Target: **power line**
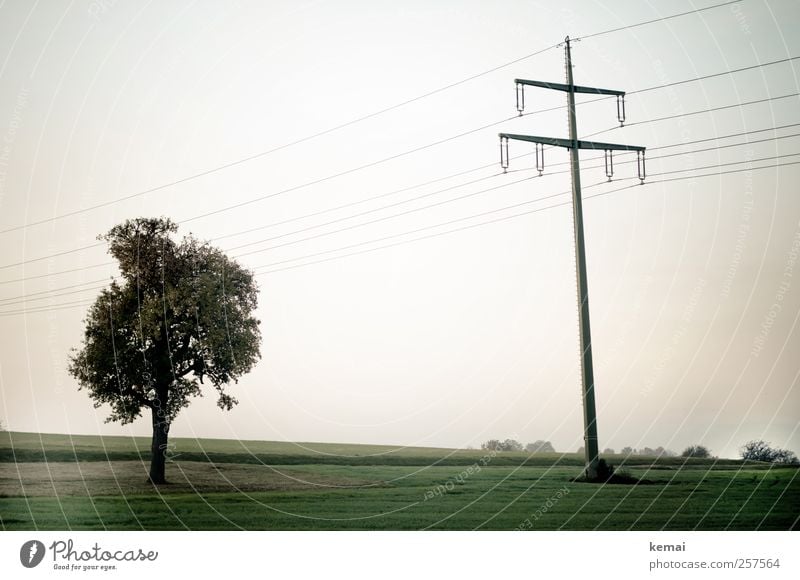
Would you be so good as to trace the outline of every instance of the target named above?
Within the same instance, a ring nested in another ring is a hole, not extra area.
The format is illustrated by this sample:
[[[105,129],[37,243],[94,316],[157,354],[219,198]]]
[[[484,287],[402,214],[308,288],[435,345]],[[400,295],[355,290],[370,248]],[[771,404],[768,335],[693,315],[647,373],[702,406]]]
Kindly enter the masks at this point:
[[[472,197],[496,189],[497,187],[478,191],[403,212],[382,217],[343,228],[310,236],[261,249],[242,253],[232,256],[237,258],[302,242],[342,232],[420,211]],[[371,213],[383,210],[443,192],[456,187],[456,186],[450,188],[429,193],[413,198],[373,209],[320,224],[313,225],[302,229],[284,233],[279,235],[226,249],[226,252],[267,242],[308,231]],[[707,151],[708,149],[697,151],[691,151],[649,158],[652,160]],[[770,157],[731,163],[732,164],[759,161],[778,158],[783,156]],[[698,167],[680,171],[700,170],[715,166]],[[550,172],[545,174],[550,176],[569,172],[568,171]],[[499,175],[492,175],[469,183],[476,183]],[[513,182],[509,185],[526,181],[531,178],[527,178]],[[600,166],[590,166],[586,168],[596,168]],[[734,144],[740,146],[748,143]],[[663,173],[651,174],[654,175],[662,175]]]
[[[119,198],[81,209],[6,229],[0,230],[0,234],[3,234],[47,223],[138,197],[172,187],[234,167],[323,136],[400,108],[472,81],[536,56],[556,47],[558,45],[552,45],[451,83],[384,108],[329,128],[260,152],[181,178]]]
[[[44,274],[30,276],[7,280],[0,281],[0,285],[8,284],[18,282],[22,282],[37,279],[46,278],[58,275],[77,272],[100,267],[115,264],[112,262],[105,262],[96,264],[52,272]]]
[[[531,200],[451,220],[380,238],[368,240],[345,246],[258,266],[253,269],[268,268],[290,262],[315,257],[400,237],[481,217],[535,203],[570,193],[568,190]],[[569,200],[548,206],[462,227],[409,240],[405,240],[387,245],[323,259],[311,262],[258,272],[254,275],[259,276],[344,258],[378,250],[432,238],[547,210],[568,205]],[[645,186],[663,183],[708,177],[713,177],[731,174],[800,165],[800,160],[763,166],[729,170],[703,174],[675,177],[646,182]],[[625,190],[642,187],[639,182],[611,190],[583,196],[587,199],[605,196]],[[24,310],[0,312],[0,316],[33,312],[46,311],[74,303],[63,303],[39,310],[24,309]],[[608,183],[604,181],[583,188],[587,189]],[[757,160],[749,160],[736,163],[749,163]],[[653,174],[653,176],[665,175],[666,173]],[[516,182],[502,186],[513,185]],[[525,180],[537,178],[533,177]]]
[[[458,201],[527,181],[537,178],[539,176],[532,176],[496,186],[483,189],[456,197],[394,214],[373,219],[368,221],[355,224],[331,231],[325,232],[256,250],[249,251],[234,255],[233,258],[238,258],[284,247],[330,235],[336,234],[395,218]],[[491,177],[497,177],[497,175]]]
[[[672,115],[651,119],[636,122],[626,123],[625,127],[641,125],[684,117],[691,116],[757,104],[794,97],[800,96],[800,93],[793,93],[776,97],[770,97],[734,104],[708,108],[686,113],[677,113]],[[619,124],[612,127],[583,136],[580,138],[585,139],[620,129]],[[719,137],[706,139],[709,140],[731,137],[750,133],[748,132]],[[671,147],[675,147],[693,143],[696,141],[688,141],[669,145]],[[603,97],[590,101],[585,101],[584,104],[606,99],[609,97]],[[775,130],[785,127],[797,126],[799,124],[791,124],[780,127],[774,127]],[[550,165],[564,165],[570,163],[567,161]],[[647,150],[656,150],[663,147],[652,147]],[[540,111],[534,111],[523,115],[538,113]],[[599,159],[603,156],[598,156],[589,159]],[[545,147],[544,149],[552,149],[552,147]],[[774,130],[772,129],[764,129],[763,131]],[[563,106],[555,108],[566,108]]]
[[[553,45],[505,63],[388,107],[282,145],[169,182],[115,199],[47,218],[1,230],[0,235],[55,221],[108,206],[162,190],[249,162],[295,145],[303,143],[404,106],[471,81],[543,53],[559,45]],[[286,193],[302,187],[337,177],[428,148],[455,138],[459,138],[482,129],[478,128],[438,142],[433,143],[357,168],[281,192]],[[729,2],[639,23],[625,27],[600,32],[582,38],[589,38],[625,29],[654,23],[734,3]],[[737,72],[734,70],[670,84],[666,86]],[[185,222],[191,221],[219,213],[218,211],[189,218]],[[555,107],[529,113],[534,114],[558,109],[563,107]],[[226,209],[232,209],[260,200],[252,200]],[[756,65],[739,70],[746,70],[776,63],[766,63],[762,65]],[[634,91],[627,94],[652,90],[660,87],[651,87],[638,91]],[[606,99],[602,98],[584,102],[585,104]],[[487,128],[505,122],[501,121],[482,128]],[[781,62],[794,59],[785,59]]]
[[[440,227],[445,225],[449,225],[456,222],[483,216],[500,211],[511,209],[528,204],[540,202],[551,198],[570,193],[570,191],[566,191],[548,195],[543,197],[539,197],[533,200],[530,200],[502,208],[469,216],[465,218],[459,218],[430,226],[426,226],[412,231],[383,238],[380,238],[376,241],[381,241],[402,235],[407,235],[435,227]],[[792,154],[790,155],[774,156],[751,160],[748,160],[732,163],[719,164],[719,166],[728,166],[734,164],[748,163],[767,160],[770,160],[799,154]],[[368,242],[360,242],[351,246],[347,246],[343,248],[338,248],[335,250],[328,250],[323,252],[312,254],[315,255],[323,254],[359,246],[368,243],[373,243],[377,240],[372,240]],[[535,176],[506,184],[498,187],[505,187],[526,181],[537,179],[539,176]],[[695,170],[701,170],[716,167],[712,165],[682,170],[680,172]],[[599,186],[608,182],[604,181],[585,187],[585,189]],[[659,176],[674,172],[653,173],[651,176]],[[284,262],[293,261],[304,258],[303,257],[284,260]],[[266,251],[281,246],[277,246],[272,248],[268,248],[258,251]],[[256,269],[272,265],[275,263],[264,266],[258,266],[254,268]],[[328,233],[338,233],[345,230],[338,230]],[[647,183],[659,183],[661,180],[653,182],[651,181]],[[599,194],[592,196],[585,196],[588,197],[597,197]],[[718,174],[725,174],[725,172],[721,172]],[[774,167],[772,166],[768,166],[763,168]],[[259,252],[250,252],[254,254]],[[306,240],[298,240],[302,242]],[[762,169],[760,168],[752,168],[755,169]],[[396,216],[388,216],[391,217],[398,217]],[[688,178],[692,176],[687,176]]]
[[[570,205],[570,200],[552,205],[502,217],[491,220],[425,236],[378,247],[306,263],[294,265],[256,273],[259,276],[345,258],[361,254],[446,235],[453,233],[544,211],[555,208]],[[646,182],[645,186],[661,183],[716,176],[766,169],[771,169],[794,165],[800,165],[800,161],[765,166],[717,172],[694,176],[684,176]],[[478,214],[427,227],[429,229],[442,226],[456,221],[476,218],[527,204],[534,203],[542,199],[538,199]],[[600,197],[628,189],[643,187],[638,183],[583,197],[587,199]],[[301,257],[296,259],[305,259],[323,254],[319,252]],[[555,195],[568,195],[570,191],[565,191]],[[264,268],[280,263],[267,264],[259,267]],[[408,235],[415,232],[405,232],[396,236]],[[362,244],[375,243],[375,239]],[[584,188],[585,189],[600,184],[595,184]],[[333,252],[329,250],[323,253]]]
[[[800,151],[796,153],[785,154],[740,161],[729,162],[710,165],[687,169],[670,170],[652,174],[653,176],[670,175],[668,174],[683,173],[689,171],[703,170],[708,169],[748,163],[779,159],[800,155]]]
[[[54,293],[44,296],[40,296],[32,298],[28,297],[32,295],[26,295],[23,299],[10,302],[6,301],[10,299],[4,299],[4,302],[0,306],[2,307],[20,304],[25,304],[36,301],[45,300],[49,300],[53,298],[97,290],[100,290],[106,287],[104,283],[103,285],[96,286],[63,292]],[[44,291],[37,294],[43,294],[48,291]],[[107,280],[103,280],[105,283]]]
[[[517,118],[513,116],[442,139],[371,162],[289,188],[268,194],[188,218],[180,221],[181,225],[186,223],[256,203],[280,195],[298,190],[359,171],[427,149],[504,123]]]
[[[356,224],[330,232],[308,237],[303,239],[293,241],[257,251],[247,252],[233,257],[239,257],[272,249],[305,241],[326,235],[330,235],[341,232],[393,218],[440,205],[457,201],[470,197],[519,183],[531,178],[525,178],[523,179],[470,193],[466,195],[436,203],[406,211],[399,214],[394,214],[366,222]],[[24,294],[17,296],[10,297],[0,300],[12,300],[21,299],[27,296],[42,294],[59,291],[72,288],[83,285],[89,285],[104,281],[102,279],[83,283],[44,291],[33,294]],[[268,239],[253,243],[262,243],[271,240],[275,238],[268,238]],[[299,233],[306,230],[298,230],[300,231],[284,234],[289,235],[295,233]],[[353,217],[357,217],[362,214],[356,214],[356,216],[351,216],[341,219],[348,219]],[[377,210],[386,209],[392,206],[384,206],[386,207],[377,208]],[[504,174],[496,174],[488,177],[497,177]],[[227,252],[236,248],[230,248],[225,250]],[[240,247],[252,245],[253,244],[246,244]],[[529,170],[517,170],[523,172]],[[329,224],[321,224],[325,226]],[[486,179],[485,177],[480,180]]]
[[[426,181],[352,202],[275,222],[254,228],[234,232],[213,238],[209,241],[216,241],[286,224],[361,204],[367,202],[430,185],[442,181],[495,166],[495,162],[487,164]],[[1,266],[0,270],[44,260],[49,258],[77,252],[106,245],[102,242],[74,249]],[[4,281],[0,281],[0,284],[4,284],[46,277],[52,275],[68,273],[109,265],[115,265],[111,261],[88,266],[69,269],[41,275],[25,277]],[[528,154],[524,154],[517,157],[523,157]]]
[[[0,317],[10,316],[14,315],[36,313],[47,312],[72,308],[85,305],[91,305],[93,301],[74,301],[41,308],[26,309],[22,309],[0,312]]]
[[[624,126],[628,127],[678,118],[723,110],[778,100],[800,96],[800,93],[793,93],[776,97],[771,97],[733,104],[705,109],[686,113],[680,113],[668,116],[636,122],[628,123]],[[608,130],[602,132],[610,131]]]
[[[416,201],[442,193],[491,179],[503,175],[503,173],[496,173],[491,175],[486,176],[461,184],[454,185],[447,188],[441,189],[414,197],[395,202],[391,204],[369,209],[356,214],[352,214],[322,223],[311,225],[304,228],[283,233],[275,236],[242,244],[225,249],[228,252],[279,239],[330,225],[358,217],[381,211]],[[479,193],[491,190],[482,190],[482,191],[469,194],[427,206],[410,210],[413,212],[473,196]],[[248,255],[245,253],[238,256]],[[375,221],[380,221],[384,218]]]
[[[712,137],[686,141],[682,141],[666,145],[651,147],[647,148],[647,152],[695,144],[712,141],[717,141],[730,138],[771,131],[777,131],[782,129],[800,126],[800,123],[792,123],[783,125],[754,130],[745,131],[723,135],[719,135]],[[619,129],[619,125],[608,129],[583,136],[581,138],[585,138],[594,136],[614,130]],[[568,165],[568,161],[547,164],[551,167],[555,166]],[[517,159],[527,156],[533,155],[533,151],[510,158]],[[589,161],[605,158],[602,155],[585,158]],[[762,142],[760,141],[746,141],[736,145],[739,145]],[[687,154],[705,151],[706,150],[693,150],[684,153]],[[785,138],[783,136],[779,136],[768,139],[768,140]],[[657,159],[665,156],[652,157],[648,156],[648,159]],[[728,147],[728,145],[722,145],[717,148],[723,148]],[[619,155],[625,155],[627,152],[622,151]]]
[[[740,142],[730,144],[722,145],[700,149],[696,149],[668,154],[648,157],[648,161],[656,160],[712,151],[717,151],[723,149],[776,141],[788,138],[800,137],[800,132],[787,135],[772,137],[764,139]],[[615,165],[631,164],[636,161],[631,160],[615,163]],[[587,169],[594,169],[603,167],[603,165],[599,165],[586,166]]]
[[[579,37],[575,40],[582,40],[617,32],[631,29],[680,17],[734,4],[739,2],[742,0],[733,0],[730,1],[692,10],[659,18],[619,27]]]
[[[322,227],[371,213],[387,209],[439,193],[467,186],[498,175],[493,175],[456,185],[440,190],[391,204],[372,209],[361,213],[348,215],[338,219],[286,233],[270,238],[264,239],[234,247],[225,249],[226,252],[237,249],[271,241],[276,239]],[[678,146],[684,146],[692,144],[718,140],[747,135],[760,133],[798,126],[800,126],[800,123],[793,123],[767,128],[721,135],[711,138],[706,138],[688,141],[650,148],[650,150],[666,149]],[[656,160],[664,158],[687,155],[727,148],[774,141],[781,139],[800,136],[800,133],[773,137],[752,141],[750,140],[742,142],[724,145],[719,145],[711,148],[697,149],[670,154],[650,157],[649,160]],[[61,287],[40,292],[23,294],[18,296],[9,297],[0,299],[0,302],[56,292],[63,290],[74,288],[78,286],[96,284],[105,281],[105,279],[98,279],[79,284]],[[60,272],[29,277],[32,279],[46,277],[66,272],[72,272],[90,269],[98,266],[107,265],[114,265],[114,261],[101,264],[97,264],[80,268],[75,268]],[[467,195],[442,202],[447,203],[476,195],[476,193],[472,193]],[[547,176],[557,175],[566,173],[566,171],[552,171],[545,174]],[[487,166],[483,166],[470,170],[460,172],[461,175],[478,169],[483,169],[495,164],[491,164]],[[395,192],[389,192],[366,199],[376,199]],[[558,166],[563,165],[567,162],[550,163],[550,166]],[[280,223],[287,223],[301,218],[291,218]],[[531,153],[525,153],[514,158],[519,158],[531,155]],[[632,163],[632,161],[621,161],[617,165]],[[602,167],[602,165],[593,165],[586,168],[597,168]],[[343,230],[337,230],[322,235],[334,234]],[[323,210],[315,213],[325,213],[330,210]],[[381,219],[389,219],[396,216],[392,215]],[[346,205],[354,205],[360,202],[356,201]],[[437,180],[433,180],[426,183],[431,183],[445,178],[440,178]],[[598,159],[600,157],[593,157],[589,160]],[[432,206],[427,206],[419,209],[425,209]],[[290,243],[296,243],[303,240],[298,240]],[[245,232],[250,232],[255,230],[245,230]],[[434,204],[435,205],[442,205],[442,203]],[[759,160],[748,160],[751,162]],[[352,229],[352,226],[345,229]],[[684,171],[689,171],[693,169],[688,169]],[[235,234],[230,234],[228,237]],[[700,168],[693,168],[696,170]]]
[[[19,296],[8,297],[0,299],[0,303],[29,297],[34,296],[38,296],[44,294],[50,294],[54,292],[76,288],[83,286],[89,286],[93,284],[98,284],[102,282],[107,282],[108,278],[99,279],[51,289],[37,292],[23,294]],[[7,304],[0,304],[1,307]]]
[[[627,92],[626,95],[638,94],[688,83],[732,74],[750,70],[762,68],[795,60],[800,59],[800,55],[786,58],[730,70],[706,75],[669,83],[636,90]]]
[[[102,242],[99,243],[75,248],[35,258],[28,259],[21,261],[0,266],[0,270],[18,266],[26,265],[30,263],[42,261],[55,257],[72,254],[97,247],[104,246]]]
[[[658,150],[676,147],[689,144],[695,144],[705,142],[742,136],[752,134],[770,131],[775,131],[787,128],[800,126],[800,123],[792,123],[774,127],[740,132],[715,137],[700,139],[689,141],[654,147],[649,147],[648,151]]]
[[[788,62],[800,59],[800,56],[794,56],[764,63],[760,63],[743,67],[681,80],[625,92],[626,97],[632,95],[662,89],[723,76],[730,75],[749,70],[758,69],[774,65]],[[534,115],[558,110],[566,108],[564,104],[543,109],[541,109],[518,115],[523,116]],[[606,101],[616,97],[610,96],[604,96],[580,102],[576,105],[584,105],[602,101]],[[625,126],[629,126],[635,123],[625,123]]]
[[[257,231],[291,223],[312,217],[315,217],[368,202],[387,197],[443,181],[453,178],[496,166],[496,161],[488,164],[483,165],[419,183],[399,189],[397,189],[332,207],[324,209],[279,221],[248,229],[234,232],[213,238],[209,241],[216,241],[250,233]]]
[[[274,197],[299,190],[360,171],[452,141],[486,129],[494,127],[517,118],[517,115],[493,122],[432,142],[420,146],[345,170],[274,192],[256,197],[245,201],[180,220],[179,224],[188,223],[203,218],[247,206]],[[34,226],[52,222],[57,220],[102,208],[171,186],[181,182],[173,182],[168,184],[98,204],[30,223],[1,230],[0,235]],[[212,172],[215,170],[208,170],[204,175]],[[102,244],[95,244],[92,248]],[[191,177],[184,180],[195,179]]]
[[[734,104],[708,108],[686,113],[679,113],[663,117],[625,124],[627,127],[674,119],[682,117],[695,115],[729,109],[800,96],[800,93],[790,93],[792,94],[783,95],[776,97],[770,97]],[[97,247],[104,246],[101,243],[91,245],[42,256],[0,266],[0,270],[45,260],[54,257],[70,254]],[[201,216],[196,216],[190,220],[198,219],[214,213],[220,213],[238,207],[264,199],[292,191],[313,184],[310,182],[298,186],[263,196],[259,198],[250,200],[234,206],[229,206]],[[317,183],[357,170],[355,168],[336,175],[328,176],[312,183]],[[506,121],[502,121],[489,125],[460,134],[463,135],[496,125]],[[587,137],[598,135],[618,128],[617,126],[609,129],[596,132],[586,136]],[[546,111],[552,110],[552,108],[539,111],[532,111],[524,115],[530,115]],[[429,144],[416,149],[418,150],[433,146],[433,144]],[[392,157],[405,155],[411,153],[408,151]],[[451,140],[458,137],[454,136],[442,141]],[[378,161],[368,165],[374,165],[383,161]],[[476,169],[481,169],[490,165],[486,165]],[[562,107],[554,107],[557,109]]]
[[[514,116],[475,128],[461,133],[365,164],[281,190],[267,194],[185,219],[178,222],[179,225],[242,207],[274,197],[302,189],[359,171],[448,142],[485,129],[494,127],[518,117]],[[86,246],[0,266],[0,270],[48,259],[54,257],[73,253],[97,247],[104,246],[103,242]],[[0,231],[1,234],[48,222],[68,215],[65,214],[42,221]],[[73,211],[69,215],[74,215],[102,207],[98,205]],[[109,205],[124,199],[107,202],[101,206]]]

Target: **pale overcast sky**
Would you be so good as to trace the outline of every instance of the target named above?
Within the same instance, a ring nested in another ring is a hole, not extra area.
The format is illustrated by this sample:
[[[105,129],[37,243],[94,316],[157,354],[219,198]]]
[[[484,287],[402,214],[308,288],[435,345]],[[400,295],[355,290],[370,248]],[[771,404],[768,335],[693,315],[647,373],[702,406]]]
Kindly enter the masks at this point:
[[[181,223],[180,231],[209,239],[258,273],[264,359],[231,391],[242,403],[228,414],[217,409],[213,392],[181,413],[170,433],[182,436],[466,447],[490,438],[548,439],[560,450],[575,450],[583,443],[571,211],[565,195],[534,201],[569,190],[566,150],[546,150],[544,178],[511,183],[534,175],[532,155],[513,160],[509,175],[499,175],[498,131],[567,137],[564,108],[515,119],[514,77],[564,82],[564,60],[560,42],[707,6],[720,2],[483,1],[135,2],[108,0],[36,3],[12,0],[0,6],[0,422],[18,431],[149,435],[149,417],[128,426],[103,423],[108,409],[96,409],[65,370],[69,349],[80,344],[85,306],[116,271],[96,236],[129,217],[165,215]],[[793,0],[743,2],[585,39],[573,45],[575,83],[632,92],[627,101],[628,126],[604,132],[595,139],[648,146],[648,185],[590,198],[636,182],[631,158],[618,155],[611,185],[589,151],[581,154],[600,448],[706,445],[716,454],[733,457],[745,441],[759,437],[799,452],[800,164],[800,135],[799,59],[667,87],[670,83],[800,56],[800,4]],[[515,63],[356,123],[207,175],[159,188],[199,173],[257,155],[519,59]],[[579,106],[578,129],[585,136],[617,125],[613,99]],[[528,89],[527,112],[564,105],[564,93]],[[340,259],[320,260],[506,217],[502,221]],[[382,195],[379,199],[243,234],[247,230]],[[443,140],[436,145],[317,183],[309,183]],[[511,156],[532,152],[526,143],[511,142]],[[405,188],[472,170],[413,190]]]

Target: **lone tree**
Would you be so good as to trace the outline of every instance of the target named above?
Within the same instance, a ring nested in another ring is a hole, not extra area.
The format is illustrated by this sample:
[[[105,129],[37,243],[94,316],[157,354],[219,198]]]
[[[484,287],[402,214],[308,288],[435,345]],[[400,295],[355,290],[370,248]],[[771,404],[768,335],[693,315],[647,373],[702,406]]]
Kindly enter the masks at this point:
[[[97,238],[108,242],[109,253],[117,260],[121,276],[102,291],[88,312],[83,342],[80,349],[73,349],[68,369],[94,401],[95,408],[108,403],[112,411],[106,422],[131,423],[149,408],[152,419],[152,442],[149,480],[155,484],[166,483],[165,474],[169,428],[181,409],[188,406],[191,397],[201,395],[200,384],[207,380],[217,391],[219,408],[229,411],[238,401],[226,391],[226,386],[249,371],[260,357],[260,321],[253,316],[257,303],[257,288],[251,273],[216,249],[190,235],[177,243],[171,238],[178,226],[169,219],[138,218],[121,223]]]

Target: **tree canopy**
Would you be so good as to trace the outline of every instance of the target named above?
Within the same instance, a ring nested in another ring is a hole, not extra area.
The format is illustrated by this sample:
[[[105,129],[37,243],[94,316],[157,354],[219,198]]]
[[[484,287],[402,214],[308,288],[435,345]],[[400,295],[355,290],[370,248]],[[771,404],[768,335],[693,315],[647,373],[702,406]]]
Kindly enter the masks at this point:
[[[108,242],[109,252],[117,262],[121,275],[102,291],[88,312],[82,346],[71,354],[69,370],[94,401],[95,408],[107,403],[112,409],[107,421],[132,422],[148,409],[152,412],[154,436],[151,481],[162,483],[169,425],[194,396],[201,395],[200,383],[208,382],[215,389],[219,408],[230,410],[238,401],[225,390],[227,386],[249,372],[260,357],[260,321],[253,316],[257,303],[257,288],[252,274],[217,249],[189,235],[177,243],[170,235],[177,232],[177,225],[167,218],[136,218],[118,225],[98,238]]]

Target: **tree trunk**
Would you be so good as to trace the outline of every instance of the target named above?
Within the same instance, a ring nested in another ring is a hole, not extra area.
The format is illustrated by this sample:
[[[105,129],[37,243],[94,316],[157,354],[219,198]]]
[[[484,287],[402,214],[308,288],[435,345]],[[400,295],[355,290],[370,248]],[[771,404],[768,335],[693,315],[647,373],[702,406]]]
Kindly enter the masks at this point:
[[[152,407],[152,421],[153,431],[151,449],[151,463],[150,468],[149,481],[154,484],[163,484],[167,483],[165,476],[165,465],[167,453],[169,425],[169,421],[165,414],[159,406]]]

